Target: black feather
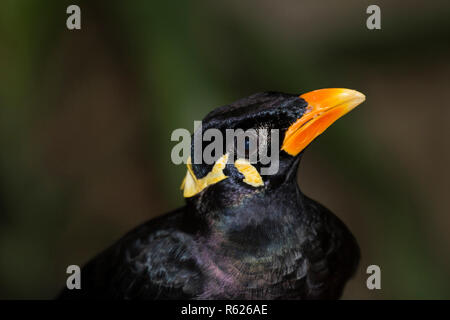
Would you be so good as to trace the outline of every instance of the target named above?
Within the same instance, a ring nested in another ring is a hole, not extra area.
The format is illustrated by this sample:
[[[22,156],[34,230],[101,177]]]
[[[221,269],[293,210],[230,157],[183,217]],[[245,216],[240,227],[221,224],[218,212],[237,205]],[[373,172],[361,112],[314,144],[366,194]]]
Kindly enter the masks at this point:
[[[345,284],[356,270],[360,255],[358,246],[353,236],[343,223],[325,207],[303,195],[297,185],[296,172],[301,156],[292,157],[280,151],[280,171],[275,175],[264,178],[265,187],[255,188],[242,183],[242,176],[227,165],[229,178],[207,188],[195,196],[187,199],[186,206],[141,225],[91,261],[81,270],[82,290],[63,290],[59,297],[66,299],[88,298],[95,299],[336,299],[340,297]],[[262,127],[285,129],[305,112],[306,102],[295,95],[275,93],[260,93],[219,108],[208,114],[204,121],[205,128],[213,127],[217,129]],[[194,173],[201,175],[208,170],[208,166],[194,164]]]

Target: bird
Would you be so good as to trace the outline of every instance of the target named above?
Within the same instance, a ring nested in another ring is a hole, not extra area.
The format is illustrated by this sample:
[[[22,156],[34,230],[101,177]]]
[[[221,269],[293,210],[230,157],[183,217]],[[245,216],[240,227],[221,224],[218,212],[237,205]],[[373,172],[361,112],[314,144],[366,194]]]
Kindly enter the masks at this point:
[[[278,155],[278,170],[271,174],[261,175],[263,164],[257,161],[253,163],[245,157],[249,150],[240,158],[223,150],[223,154],[217,154],[215,163],[198,163],[192,160],[195,141],[191,141],[191,153],[187,163],[187,172],[182,184],[185,206],[157,217],[135,228],[87,263],[81,270],[81,289],[63,288],[57,299],[124,299],[128,300],[189,299],[195,300],[234,299],[252,300],[293,299],[309,300],[324,299],[339,299],[347,282],[356,272],[360,258],[360,249],[354,236],[344,223],[326,207],[302,193],[297,180],[297,172],[304,150],[334,122],[363,102],[366,96],[355,90],[340,88],[327,88],[311,91],[300,95],[275,92],[257,93],[212,110],[202,121],[204,128],[213,128],[223,133],[228,129],[257,129],[278,130],[279,134],[271,145],[270,137],[257,147],[265,146],[271,153]]]

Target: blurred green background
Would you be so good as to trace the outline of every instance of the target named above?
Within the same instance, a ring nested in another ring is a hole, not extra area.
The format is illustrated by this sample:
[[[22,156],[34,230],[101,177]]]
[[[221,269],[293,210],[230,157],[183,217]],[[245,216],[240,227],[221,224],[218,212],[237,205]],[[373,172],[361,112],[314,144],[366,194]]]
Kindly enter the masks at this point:
[[[320,136],[305,154],[299,172],[299,183],[304,192],[332,209],[352,230],[361,246],[363,256],[357,276],[346,287],[344,299],[450,298],[450,155],[449,151],[450,89],[450,1],[281,1],[107,1],[58,1],[2,0],[0,11],[0,298],[52,298],[65,283],[67,264],[82,264],[133,227],[148,219],[182,205],[183,201],[179,188],[186,167],[173,165],[170,159],[170,133],[177,128],[193,129],[193,123],[214,108],[256,92],[268,90],[299,93],[326,87],[353,87],[367,95],[367,101]],[[66,29],[66,8],[70,3],[81,6],[82,28],[79,32]],[[380,5],[382,14],[382,30],[371,31],[366,28],[366,7],[371,4]],[[373,263],[382,269],[381,290],[369,291],[366,287],[366,267]]]

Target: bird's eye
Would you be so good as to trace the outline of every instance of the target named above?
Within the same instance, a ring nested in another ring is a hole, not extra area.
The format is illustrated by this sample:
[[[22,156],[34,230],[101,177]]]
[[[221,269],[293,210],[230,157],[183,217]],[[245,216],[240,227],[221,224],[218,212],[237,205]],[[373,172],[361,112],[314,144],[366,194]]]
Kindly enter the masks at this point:
[[[248,152],[250,148],[250,142],[249,138],[246,138],[245,141],[245,151]]]
[[[249,159],[250,156],[254,154],[257,155],[258,143],[258,136],[257,132],[253,129],[247,129],[246,132],[242,131],[235,135],[235,153],[238,158],[242,158]]]

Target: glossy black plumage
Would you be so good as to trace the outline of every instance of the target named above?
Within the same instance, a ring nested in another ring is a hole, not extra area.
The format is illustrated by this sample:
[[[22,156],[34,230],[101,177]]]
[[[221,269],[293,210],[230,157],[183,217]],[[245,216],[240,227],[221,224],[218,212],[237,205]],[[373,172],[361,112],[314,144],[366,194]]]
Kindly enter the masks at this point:
[[[301,193],[296,180],[296,174],[301,155],[293,157],[281,150],[280,155],[280,168],[277,174],[263,177],[264,187],[256,188],[242,182],[243,177],[232,164],[226,166],[225,173],[229,178],[208,187],[197,195],[186,199],[186,206],[150,221],[130,232],[115,244],[86,265],[82,271],[82,290],[64,290],[59,298],[167,299],[335,299],[340,297],[345,284],[355,271],[359,260],[359,248],[353,236],[342,222],[326,208]],[[304,113],[307,103],[297,96],[277,93],[260,93],[216,109],[204,119],[204,129],[216,128],[222,131],[228,128],[278,128],[283,132]],[[211,165],[200,164],[192,166],[196,176],[201,178],[210,171]],[[317,177],[325,181],[327,177]]]

